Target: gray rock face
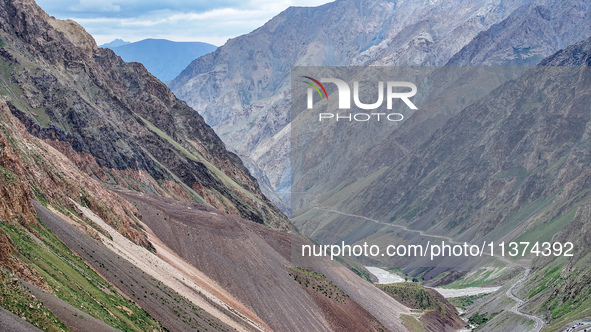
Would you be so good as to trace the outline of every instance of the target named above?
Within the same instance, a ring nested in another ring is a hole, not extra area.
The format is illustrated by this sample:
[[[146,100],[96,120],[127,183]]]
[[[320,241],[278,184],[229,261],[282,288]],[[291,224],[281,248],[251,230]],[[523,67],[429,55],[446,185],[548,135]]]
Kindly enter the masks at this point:
[[[214,52],[195,60],[175,79],[169,84],[174,93],[200,112],[231,150],[237,153],[260,182],[263,192],[284,210],[288,209],[290,185],[289,161],[289,78],[291,66],[378,65],[511,64],[533,64],[540,59],[581,38],[580,30],[589,35],[588,12],[582,1],[569,2],[517,0],[455,1],[450,0],[393,2],[382,0],[361,1],[341,0],[314,8],[289,8],[252,33],[231,40]]]
[[[561,49],[578,42],[591,35],[591,15],[588,2],[581,0],[568,1],[550,0],[533,1],[516,9],[508,18],[481,33],[451,58],[447,65],[535,65],[547,56]]]

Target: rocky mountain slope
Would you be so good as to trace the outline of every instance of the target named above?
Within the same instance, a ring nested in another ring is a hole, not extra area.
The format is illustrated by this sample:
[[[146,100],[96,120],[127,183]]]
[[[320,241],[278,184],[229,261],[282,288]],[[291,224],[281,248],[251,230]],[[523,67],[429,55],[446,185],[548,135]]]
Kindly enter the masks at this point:
[[[92,330],[96,328],[142,331],[234,330],[245,331],[408,330],[398,318],[411,310],[339,264],[322,262],[304,269],[291,263],[292,243],[310,243],[292,232],[285,216],[262,195],[257,184],[235,155],[227,152],[218,137],[196,112],[180,101],[140,65],[125,63],[110,50],[97,48],[91,37],[75,22],[52,19],[30,0],[13,0],[0,3],[0,265],[0,305],[43,330]],[[297,281],[303,278],[314,277],[314,290]]]
[[[563,47],[576,42],[589,33],[587,5],[582,1],[474,1],[468,2],[446,1],[413,1],[398,3],[383,1],[364,1],[342,0],[314,8],[290,8],[250,34],[233,39],[213,53],[196,60],[169,85],[175,94],[193,106],[199,105],[199,111],[213,127],[232,151],[238,153],[261,184],[263,191],[277,204],[287,211],[290,207],[280,204],[289,202],[289,95],[289,75],[291,66],[380,65],[411,65],[480,64],[531,65]],[[426,135],[406,137],[407,142],[419,143],[433,131],[444,123],[447,117],[435,117],[419,120],[418,128],[409,132],[429,131]]]
[[[250,34],[233,39],[213,53],[196,60],[169,85],[175,94],[193,106],[199,105],[199,111],[232,150],[239,154],[271,198],[274,191],[285,203],[289,201],[289,171],[287,162],[289,158],[289,79],[290,67],[296,65],[352,65],[381,64],[385,65],[416,64],[441,65],[464,45],[457,41],[468,42],[480,31],[508,15],[521,2],[513,1],[503,6],[494,5],[496,1],[472,1],[459,12],[455,1],[443,1],[431,6],[428,1],[395,3],[387,1],[347,1],[334,2],[315,8],[290,8]],[[276,197],[273,202],[281,203]]]
[[[219,286],[232,294],[274,330],[347,330],[351,331],[366,330],[378,330],[384,327],[395,330],[403,328],[398,321],[398,315],[408,310],[344,267],[335,268],[334,264],[319,263],[313,268],[322,278],[332,284],[334,293],[344,294],[338,297],[319,288],[306,287],[293,277],[294,273],[305,270],[292,265],[291,243],[304,242],[301,238],[269,229],[253,223],[246,223],[238,218],[227,218],[214,210],[183,203],[135,193],[118,191],[123,197],[136,204],[144,217],[143,221],[158,238],[180,257],[213,279]],[[162,218],[167,218],[169,222],[161,223]]]
[[[465,322],[461,320],[455,307],[447,302],[442,295],[433,289],[426,288],[416,283],[397,283],[393,284],[381,284],[377,286],[402,303],[414,309],[426,312],[418,320],[425,326],[427,330],[446,331],[457,331],[465,326]]]
[[[50,18],[31,2],[15,4],[7,2],[0,6],[3,30],[0,37],[9,47],[2,48],[3,93],[8,96],[11,112],[25,124],[29,132],[38,137],[51,140],[56,148],[74,160],[89,174],[105,182],[126,186],[183,200],[206,202],[231,213],[240,215],[248,219],[287,228],[286,218],[260,192],[257,184],[236,155],[226,152],[223,143],[201,117],[183,102],[175,98],[165,85],[153,77],[139,64],[126,64],[110,50],[97,48],[94,40],[72,21],[60,21]],[[39,18],[39,22],[32,23],[32,17]]]
[[[580,41],[590,34],[588,23],[591,19],[588,4],[583,1],[532,1],[525,5],[518,7],[509,17],[480,33],[451,58],[447,64],[452,66],[469,65],[535,65],[544,58],[561,49]]]
[[[149,72],[163,82],[171,80],[177,76],[193,60],[213,51],[218,47],[210,44],[199,42],[176,42],[163,39],[145,39],[135,42],[121,45],[103,46],[112,50],[126,62],[138,62],[143,64]]]
[[[301,239],[237,217],[231,217],[209,206],[173,200],[126,189],[108,190],[80,170],[74,162],[45,142],[29,134],[21,122],[13,116],[5,102],[1,101],[1,159],[2,216],[0,220],[0,263],[3,271],[0,280],[0,306],[9,309],[44,330],[66,329],[92,329],[92,319],[71,321],[73,314],[80,315],[71,305],[117,329],[185,331],[199,329],[216,330],[334,330],[337,323],[366,330],[403,330],[393,309],[402,313],[408,310],[345,268],[340,273],[319,265],[318,270],[325,273],[349,294],[346,302],[340,302],[301,287],[290,275],[290,243]],[[28,290],[18,283],[20,279],[33,283]],[[32,297],[29,292],[55,294]],[[358,314],[352,318],[347,312],[350,308]],[[376,311],[368,303],[384,309]],[[35,314],[44,309],[45,317]],[[37,308],[33,312],[22,308]],[[30,202],[35,198],[42,203]]]
[[[557,198],[564,200],[571,197],[556,214],[555,220],[563,219],[565,226],[561,230],[551,232],[553,241],[572,241],[576,249],[573,256],[568,258],[547,258],[536,261],[532,276],[518,292],[523,298],[529,298],[531,303],[525,309],[544,318],[548,325],[548,330],[557,329],[570,322],[584,317],[591,303],[584,294],[589,292],[588,280],[590,276],[589,265],[590,249],[589,224],[591,209],[591,199],[588,194],[590,174],[588,164],[591,153],[589,146],[589,120],[591,116],[591,109],[588,103],[589,95],[580,95],[583,104],[573,104],[571,115],[576,105],[581,111],[574,122],[569,123],[569,131],[563,130],[559,137],[565,138],[576,133],[580,135],[578,140],[569,151],[556,181],[566,183],[564,191],[560,192]],[[577,66],[582,69],[580,78],[587,87],[590,78],[589,67],[591,63],[591,38],[565,48],[543,60],[539,65],[548,66]]]
[[[343,196],[334,192],[330,195],[321,195],[317,204],[338,210],[347,208],[349,213],[406,224],[411,228],[433,231],[429,233],[453,235],[459,240],[470,240],[484,236],[500,238],[505,234],[492,232],[504,222],[510,222],[514,228],[524,220],[513,220],[516,211],[530,209],[536,205],[542,209],[552,207],[548,222],[568,211],[575,202],[571,199],[577,195],[577,201],[584,198],[586,178],[586,132],[590,114],[586,102],[588,91],[584,89],[587,72],[586,67],[580,68],[585,62],[586,51],[579,46],[574,48],[576,67],[552,68],[535,67],[525,72],[519,79],[505,83],[484,98],[465,108],[449,120],[424,143],[409,152],[392,166],[379,169],[380,177],[367,176],[338,190]],[[566,63],[558,53],[540,64],[551,66]],[[336,239],[344,235],[326,232]],[[569,91],[571,98],[559,98]],[[566,206],[555,201],[569,202]]]

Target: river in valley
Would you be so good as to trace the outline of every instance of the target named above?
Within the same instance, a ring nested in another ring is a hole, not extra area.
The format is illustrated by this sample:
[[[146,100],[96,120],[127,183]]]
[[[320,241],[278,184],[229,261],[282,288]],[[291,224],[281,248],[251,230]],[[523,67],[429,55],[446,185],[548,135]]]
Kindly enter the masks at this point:
[[[433,288],[446,298],[450,298],[464,296],[469,296],[492,293],[496,292],[500,287],[473,287],[458,289],[453,289],[437,287]],[[378,280],[377,284],[387,284],[405,282],[404,278],[396,274],[381,268],[377,267],[366,267],[366,269],[372,273]]]

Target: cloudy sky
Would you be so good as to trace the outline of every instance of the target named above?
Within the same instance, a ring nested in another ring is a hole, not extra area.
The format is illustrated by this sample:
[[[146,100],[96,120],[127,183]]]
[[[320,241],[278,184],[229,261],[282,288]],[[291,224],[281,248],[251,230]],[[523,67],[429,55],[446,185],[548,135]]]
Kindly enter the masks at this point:
[[[170,0],[166,1],[158,0],[36,0],[39,6],[51,15],[61,19],[73,19],[82,25],[96,40],[99,45],[109,42],[117,38],[132,42],[148,38],[160,38],[178,41],[199,41],[206,42],[219,46],[225,43],[228,39],[250,32],[263,24],[290,6],[317,6],[334,0]]]

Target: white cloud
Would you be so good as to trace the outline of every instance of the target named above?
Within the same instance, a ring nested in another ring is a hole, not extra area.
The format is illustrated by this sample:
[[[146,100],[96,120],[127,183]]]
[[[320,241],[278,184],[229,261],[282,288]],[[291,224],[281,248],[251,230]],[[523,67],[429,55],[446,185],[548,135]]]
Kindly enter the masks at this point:
[[[68,6],[67,10],[74,12],[101,12],[105,13],[112,12],[120,12],[121,8],[120,6],[113,3],[113,1],[100,1],[100,2],[89,0],[80,0],[80,2],[74,5]]]
[[[68,18],[77,21],[96,39],[99,45],[119,38],[132,42],[148,38],[159,38],[177,41],[201,41],[220,46],[230,38],[251,32],[290,6],[307,6],[320,5],[331,1],[328,0],[251,0],[247,1],[229,0],[220,1],[190,0],[162,1],[150,0],[144,1],[132,0],[38,0],[39,5],[50,14],[63,19]]]

